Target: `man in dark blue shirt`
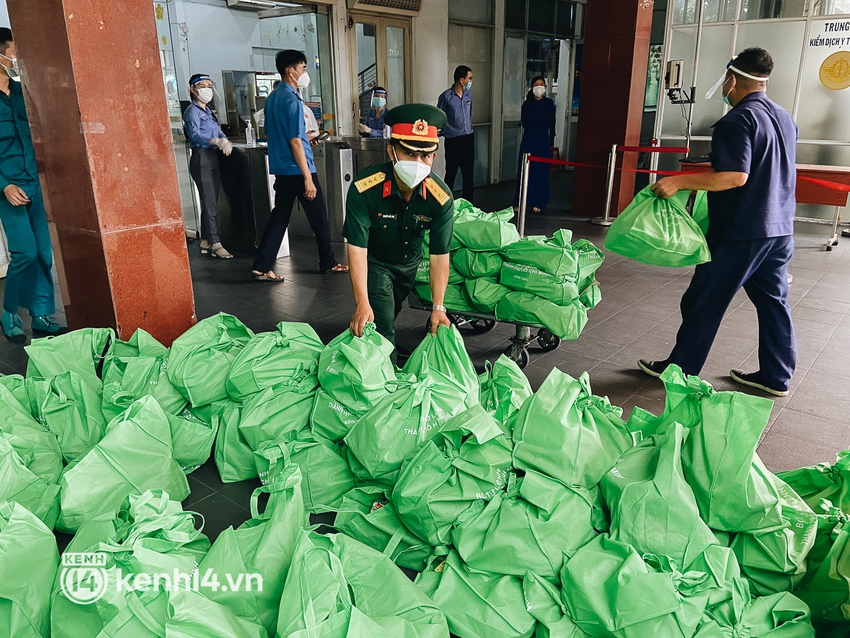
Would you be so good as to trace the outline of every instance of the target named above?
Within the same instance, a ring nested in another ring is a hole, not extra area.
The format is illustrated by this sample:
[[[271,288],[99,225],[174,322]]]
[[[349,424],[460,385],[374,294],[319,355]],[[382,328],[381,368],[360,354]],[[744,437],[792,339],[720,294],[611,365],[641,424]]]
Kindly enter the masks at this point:
[[[440,95],[436,106],[446,113],[447,123],[440,133],[445,139],[445,149],[446,167],[445,182],[452,190],[459,168],[462,176],[462,197],[472,203],[474,199],[474,173],[475,147],[472,123],[472,98],[471,94],[473,73],[469,67],[461,65],[454,70],[454,84]]]
[[[679,365],[686,374],[698,375],[703,366],[727,308],[741,286],[756,308],[759,322],[759,370],[750,374],[735,369],[730,372],[732,380],[777,396],[787,396],[797,357],[796,340],[788,301],[787,266],[794,252],[793,230],[795,206],[797,127],[790,115],[768,98],[765,91],[773,65],[772,57],[764,49],[752,48],[744,51],[730,63],[721,87],[724,100],[733,107],[714,127],[710,157],[713,171],[707,173],[669,177],[658,181],[652,188],[655,193],[665,199],[680,190],[708,190],[709,228],[706,236],[713,260],[697,267],[690,285],[681,302],[682,322],[674,349],[665,361],[640,361],[639,365],[644,372],[657,377],[671,362]]]
[[[34,151],[17,64],[16,51],[10,28],[0,28],[0,190],[0,217],[8,242],[11,259],[6,278],[1,323],[4,336],[13,343],[25,343],[27,339],[18,311],[20,307],[26,308],[32,317],[31,328],[35,336],[41,337],[58,335],[67,331],[66,327],[54,321],[55,301],[52,273],[52,247],[36,164]]]
[[[348,272],[348,267],[337,262],[331,246],[329,219],[313,161],[313,153],[306,133],[305,114],[299,90],[309,87],[310,77],[306,70],[306,55],[297,50],[283,50],[276,55],[276,66],[283,82],[267,99],[264,110],[265,118],[264,124],[268,140],[269,170],[275,177],[275,198],[274,207],[259,246],[252,272],[256,280],[282,282],[284,278],[273,270],[277,255],[288,225],[296,197],[299,199],[315,237],[319,254],[319,268],[321,272]]]

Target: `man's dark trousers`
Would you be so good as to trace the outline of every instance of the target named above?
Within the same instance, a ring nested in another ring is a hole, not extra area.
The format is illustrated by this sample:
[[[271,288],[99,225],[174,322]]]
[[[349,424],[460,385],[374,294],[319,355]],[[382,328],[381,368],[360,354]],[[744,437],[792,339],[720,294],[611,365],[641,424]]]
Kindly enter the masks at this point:
[[[474,196],[474,172],[475,150],[474,133],[445,139],[445,147],[446,167],[445,182],[452,190],[459,168],[462,176],[462,197],[473,204]]]
[[[319,254],[319,266],[321,273],[329,270],[337,264],[331,245],[329,220],[323,195],[317,175],[313,172],[312,179],[317,191],[316,197],[312,200],[307,200],[305,196],[305,185],[303,175],[276,176],[274,185],[275,195],[274,207],[258,249],[258,253],[254,261],[253,270],[264,273],[273,270],[279,249],[290,220],[295,199],[299,199],[315,237]]]
[[[795,369],[797,357],[796,340],[788,301],[787,267],[794,251],[794,236],[772,238],[735,241],[709,241],[712,257],[710,262],[697,266],[689,287],[681,301],[682,324],[677,335],[676,344],[669,358],[669,362],[678,364],[687,375],[698,375],[703,367],[724,315],[736,293],[742,286],[756,308],[759,322],[759,360],[762,382],[770,388],[787,389]]]

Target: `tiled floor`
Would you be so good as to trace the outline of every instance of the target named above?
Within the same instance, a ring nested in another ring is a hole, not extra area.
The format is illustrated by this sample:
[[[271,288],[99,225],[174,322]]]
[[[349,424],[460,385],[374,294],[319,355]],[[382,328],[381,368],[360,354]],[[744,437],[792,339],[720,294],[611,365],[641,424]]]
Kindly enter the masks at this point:
[[[834,460],[836,452],[850,447],[850,273],[850,240],[845,239],[831,253],[823,250],[827,227],[802,224],[797,227],[797,250],[791,269],[795,279],[790,291],[801,359],[790,396],[777,401],[758,452],[773,471]],[[593,311],[582,337],[546,354],[532,347],[532,361],[525,371],[536,389],[554,366],[574,376],[589,370],[594,393],[608,396],[628,414],[635,405],[660,413],[664,398],[662,385],[636,370],[637,358],[664,358],[670,351],[679,323],[678,304],[692,271],[647,266],[610,254],[598,273],[604,301]],[[326,342],[347,328],[354,305],[347,276],[318,274],[315,244],[310,240],[294,239],[291,258],[280,261],[280,271],[288,280],[282,284],[254,283],[247,277],[251,259],[242,256],[228,262],[199,258],[197,244],[190,247],[198,317],[203,318],[220,311],[233,313],[255,331],[271,330],[279,321],[308,321]],[[756,369],[757,363],[757,321],[753,306],[742,292],[731,305],[702,375],[718,389],[739,389],[727,377],[730,368]],[[249,501],[256,482],[223,485],[211,461],[189,477],[192,493],[184,505],[205,515],[207,532],[212,538],[229,525],[237,525],[249,517]],[[601,245],[605,229],[567,216],[568,208],[553,208],[528,220],[528,234],[550,234],[562,226]],[[514,329],[509,325],[499,325],[488,334],[467,336],[467,349],[478,367],[499,357]],[[412,350],[422,338],[426,313],[405,308],[398,320],[399,344]],[[486,210],[508,207],[514,194],[512,183],[479,190],[477,204]],[[0,343],[0,371],[8,373],[25,371],[26,359],[22,349],[4,342]],[[569,174],[553,179],[553,202],[568,202],[571,189]]]

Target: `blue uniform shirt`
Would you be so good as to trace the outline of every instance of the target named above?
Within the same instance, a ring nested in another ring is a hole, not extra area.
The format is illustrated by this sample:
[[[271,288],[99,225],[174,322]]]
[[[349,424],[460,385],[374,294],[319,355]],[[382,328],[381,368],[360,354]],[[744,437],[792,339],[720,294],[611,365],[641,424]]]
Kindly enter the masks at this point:
[[[384,134],[384,122],[387,111],[387,108],[382,109],[380,117],[377,116],[376,109],[372,108],[369,112],[365,120],[364,124],[372,130],[370,137],[375,138],[383,138]]]
[[[213,138],[224,138],[226,137],[207,105],[203,107],[193,101],[183,114],[184,127],[190,140],[190,144],[192,148],[210,148],[209,140]]]
[[[10,96],[0,92],[0,191],[11,184],[21,187],[31,198],[34,194],[30,187],[38,185],[38,176],[32,140],[23,97],[21,84],[15,81],[9,81]]]
[[[744,186],[725,191],[708,193],[709,211],[709,237],[726,240],[749,240],[793,235],[794,229],[796,177],[796,144],[798,129],[790,114],[767,97],[764,92],[756,92],[746,96],[728,113],[714,125],[710,157],[713,170],[720,172],[728,171],[747,173],[749,178]]]
[[[313,161],[313,153],[306,134],[305,116],[303,104],[296,88],[287,83],[282,83],[267,99],[265,105],[265,128],[268,140],[269,170],[274,175],[300,175],[301,171],[294,159],[289,141],[300,137],[303,146],[310,172],[315,174],[316,170]]]
[[[441,94],[436,105],[447,114],[447,123],[439,134],[446,138],[452,138],[472,134],[473,130],[471,119],[472,115],[472,100],[471,93],[467,90],[463,90],[463,96],[459,98],[453,86]]]

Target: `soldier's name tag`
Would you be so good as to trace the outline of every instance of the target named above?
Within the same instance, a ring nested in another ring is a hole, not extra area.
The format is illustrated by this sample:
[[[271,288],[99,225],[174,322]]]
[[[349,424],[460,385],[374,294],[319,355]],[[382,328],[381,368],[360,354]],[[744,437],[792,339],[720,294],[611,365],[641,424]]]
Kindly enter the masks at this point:
[[[384,220],[393,220],[397,219],[397,214],[388,214],[379,212],[377,215],[380,218]]]

